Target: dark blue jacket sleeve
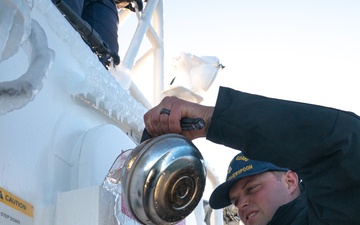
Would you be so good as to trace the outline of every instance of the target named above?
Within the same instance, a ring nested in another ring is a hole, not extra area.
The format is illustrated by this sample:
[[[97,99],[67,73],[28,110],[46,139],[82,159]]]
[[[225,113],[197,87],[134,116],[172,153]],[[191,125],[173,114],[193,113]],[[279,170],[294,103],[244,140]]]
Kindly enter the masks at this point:
[[[215,110],[207,134],[207,140],[243,151],[246,156],[253,159],[271,162],[280,166],[287,167],[298,173],[304,182],[309,202],[309,212],[323,221],[330,221],[332,225],[336,221],[342,222],[348,221],[344,224],[360,224],[360,213],[358,213],[360,202],[360,118],[353,113],[326,107],[276,99],[241,92],[226,88],[220,88]]]

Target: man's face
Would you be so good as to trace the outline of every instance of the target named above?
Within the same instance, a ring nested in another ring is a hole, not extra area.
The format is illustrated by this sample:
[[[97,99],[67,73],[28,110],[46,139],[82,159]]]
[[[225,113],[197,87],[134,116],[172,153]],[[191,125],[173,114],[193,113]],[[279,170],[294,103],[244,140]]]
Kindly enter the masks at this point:
[[[231,202],[238,208],[238,212],[242,222],[246,225],[266,225],[271,219],[279,207],[293,200],[292,191],[289,187],[285,173],[281,176],[275,176],[275,174],[271,172],[265,172],[263,173],[243,178],[233,185],[233,186],[230,190],[229,195]]]

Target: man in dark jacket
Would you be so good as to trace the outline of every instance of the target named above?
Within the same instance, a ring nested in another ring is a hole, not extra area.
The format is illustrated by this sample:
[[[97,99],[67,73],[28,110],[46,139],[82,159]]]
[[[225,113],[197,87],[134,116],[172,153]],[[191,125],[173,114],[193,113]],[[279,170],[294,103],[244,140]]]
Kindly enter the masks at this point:
[[[165,97],[160,104],[147,112],[144,116],[144,121],[147,129],[152,136],[156,136],[166,133],[180,133],[192,140],[199,137],[205,137],[210,141],[240,150],[248,159],[270,162],[280,167],[288,168],[298,174],[302,181],[304,188],[300,196],[277,208],[266,224],[288,225],[309,224],[320,225],[324,224],[335,225],[360,225],[360,219],[360,118],[353,113],[326,107],[271,98],[246,93],[227,88],[220,88],[215,108],[188,102],[174,97]],[[195,118],[203,118],[206,125],[202,130],[181,131],[180,121],[182,117]],[[242,201],[235,198],[243,193],[231,188],[229,198],[239,205]],[[258,216],[256,209],[244,217],[250,219]],[[247,206],[252,206],[250,202]]]
[[[226,207],[232,204],[237,207],[239,216],[242,222],[247,225],[254,224],[258,225],[275,224],[306,224],[306,203],[304,197],[301,193],[302,188],[299,183],[299,178],[296,173],[286,168],[282,168],[267,162],[252,160],[245,157],[243,153],[239,153],[231,161],[227,172],[226,181],[217,187],[210,196],[210,206],[214,209],[218,209]]]

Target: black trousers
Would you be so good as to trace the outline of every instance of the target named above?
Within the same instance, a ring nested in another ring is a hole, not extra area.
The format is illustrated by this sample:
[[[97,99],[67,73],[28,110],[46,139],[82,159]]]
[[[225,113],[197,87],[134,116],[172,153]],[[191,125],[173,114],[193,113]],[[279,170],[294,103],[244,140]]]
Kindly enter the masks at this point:
[[[66,3],[92,27],[101,37],[108,45],[110,50],[113,52],[118,53],[119,48],[117,30],[118,32],[118,13],[116,5],[114,0],[62,0]]]

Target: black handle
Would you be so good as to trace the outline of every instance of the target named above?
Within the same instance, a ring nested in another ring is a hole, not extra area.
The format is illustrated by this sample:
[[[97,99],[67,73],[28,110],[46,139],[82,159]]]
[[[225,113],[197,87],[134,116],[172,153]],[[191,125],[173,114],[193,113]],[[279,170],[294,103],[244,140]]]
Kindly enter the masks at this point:
[[[182,129],[182,130],[186,131],[187,130],[201,130],[204,126],[205,128],[205,121],[203,119],[199,118],[182,118],[180,121],[180,125]]]
[[[200,130],[205,127],[205,121],[201,118],[182,118],[180,121],[180,125],[183,131],[191,130]],[[153,137],[148,133],[148,132],[146,128],[145,128],[142,135],[140,143],[149,139]]]

